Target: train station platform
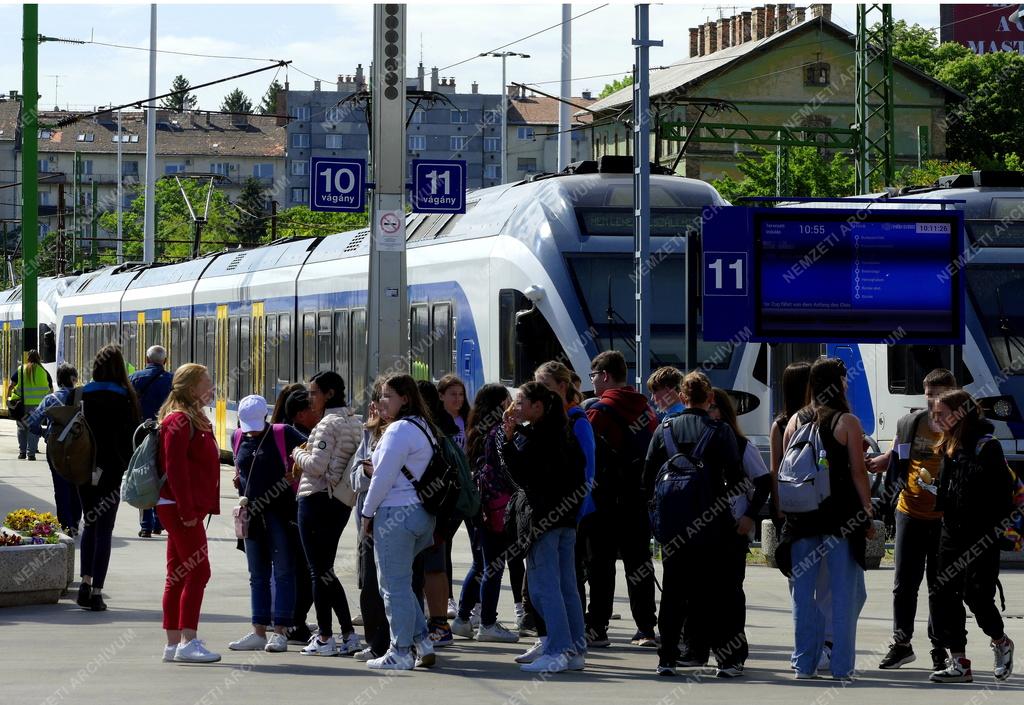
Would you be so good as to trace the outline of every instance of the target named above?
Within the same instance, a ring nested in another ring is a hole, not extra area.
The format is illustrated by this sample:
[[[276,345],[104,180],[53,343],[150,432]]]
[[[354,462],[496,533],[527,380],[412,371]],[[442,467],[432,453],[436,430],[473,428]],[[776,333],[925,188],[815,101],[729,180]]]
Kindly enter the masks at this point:
[[[923,598],[915,641],[919,661],[894,672],[875,668],[890,644],[892,568],[868,572],[868,600],[858,627],[858,681],[846,685],[829,680],[795,681],[788,667],[793,634],[786,580],[776,570],[752,565],[747,572],[747,630],[752,652],[743,678],[716,681],[712,672],[680,671],[689,677],[657,678],[655,651],[629,645],[633,630],[621,569],[615,610],[624,618],[611,623],[612,647],[590,651],[585,672],[540,676],[522,673],[511,659],[531,644],[532,638],[517,644],[482,644],[457,638],[454,645],[438,650],[438,668],[411,672],[374,672],[350,658],[301,657],[296,646],[286,653],[230,652],[226,644],[249,631],[248,577],[244,556],[237,551],[229,512],[234,503],[230,467],[222,467],[222,515],[214,517],[209,528],[213,576],[205,597],[200,634],[224,660],[209,666],[162,663],[161,598],[164,576],[164,537],[138,539],[137,512],[123,504],[117,520],[110,571],[104,592],[109,611],[93,614],[74,605],[74,588],[57,604],[0,609],[0,705],[75,703],[85,705],[292,703],[501,705],[586,703],[594,705],[702,703],[771,705],[894,702],[904,705],[960,705],[984,702],[1019,702],[1024,696],[1024,572],[1004,572],[1007,630],[1019,645],[1015,676],[999,687],[991,675],[992,656],[985,637],[970,620],[969,655],[974,661],[975,683],[968,685],[929,684]],[[13,421],[0,420],[0,517],[21,506],[53,511],[51,480],[44,460],[18,461]],[[354,613],[358,612],[354,553],[355,533],[351,524],[343,535],[336,565]],[[471,557],[464,532],[459,532],[454,551],[456,581],[460,584]],[[512,597],[505,580],[498,617],[513,623]]]

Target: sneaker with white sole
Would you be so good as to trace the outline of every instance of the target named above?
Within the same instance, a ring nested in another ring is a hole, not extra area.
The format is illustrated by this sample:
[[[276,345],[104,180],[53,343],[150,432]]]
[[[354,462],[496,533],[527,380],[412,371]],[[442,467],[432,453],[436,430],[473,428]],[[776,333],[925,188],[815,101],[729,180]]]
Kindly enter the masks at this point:
[[[1014,651],[1014,643],[1008,636],[1003,643],[994,643],[990,644],[994,654],[994,675],[997,680],[1002,681],[1007,680],[1012,675]]]
[[[458,613],[458,609],[456,604],[453,598],[449,598],[447,608],[447,619],[454,619]]]
[[[585,668],[585,653],[577,653],[570,656],[567,662],[567,670],[572,671],[583,671]]]
[[[378,658],[378,655],[373,652],[372,648],[368,647],[358,652],[353,655],[353,658],[357,661],[366,662],[373,659]]]
[[[387,653],[382,657],[373,659],[366,662],[368,667],[375,670],[412,670],[415,666],[415,659],[410,651],[401,654],[390,648]]]
[[[973,682],[973,676],[971,668],[971,661],[964,657],[951,657],[947,660],[945,669],[933,672],[928,679],[933,682],[944,683],[968,683]]]
[[[657,675],[663,677],[673,677],[677,675],[674,666],[668,663],[660,663],[656,670]]]
[[[339,654],[343,656],[355,654],[364,648],[364,645],[361,638],[357,633],[353,632],[344,637],[338,645]]]
[[[474,630],[470,620],[464,620],[458,617],[456,617],[451,624],[451,630],[452,634],[469,639],[474,639]]]
[[[716,677],[721,678],[737,678],[742,676],[745,668],[741,665],[732,665],[734,666],[719,667],[716,671]]]
[[[538,673],[556,673],[568,670],[568,657],[563,653],[558,655],[543,655],[530,663],[523,664],[520,668],[523,672]]]
[[[178,645],[174,658],[174,662],[199,663],[209,663],[218,662],[222,659],[220,655],[206,649],[204,642],[196,638],[186,643]]]
[[[270,653],[278,653],[287,652],[288,648],[288,639],[284,634],[274,633],[268,636],[264,651]]]
[[[481,603],[478,602],[471,611],[469,621],[473,629],[477,629],[481,624]]]
[[[515,657],[515,663],[526,664],[531,663],[543,655],[544,649],[546,645],[547,637],[540,637],[529,650]]]
[[[416,654],[415,663],[416,667],[430,668],[436,664],[436,656],[432,639],[428,635],[420,639],[414,641],[413,648]]]
[[[830,670],[832,650],[832,647],[825,643],[822,648],[817,666],[817,670],[822,671],[826,671]]]
[[[306,655],[325,656],[337,656],[337,645],[333,636],[328,638],[327,642],[321,642],[318,636],[314,635],[309,642],[299,653]]]
[[[505,627],[500,622],[496,622],[492,625],[488,626],[480,626],[475,635],[476,640],[480,642],[515,643],[519,641],[519,637],[517,633],[513,632]]]
[[[254,632],[250,632],[240,639],[229,643],[229,649],[236,651],[254,651],[263,650],[267,645],[267,637],[258,635]]]
[[[794,671],[795,675],[795,679],[800,680],[818,679],[817,673],[806,673],[798,671]]]
[[[163,653],[162,662],[172,662],[175,660],[175,656],[178,644],[173,644],[171,645],[165,645]]]

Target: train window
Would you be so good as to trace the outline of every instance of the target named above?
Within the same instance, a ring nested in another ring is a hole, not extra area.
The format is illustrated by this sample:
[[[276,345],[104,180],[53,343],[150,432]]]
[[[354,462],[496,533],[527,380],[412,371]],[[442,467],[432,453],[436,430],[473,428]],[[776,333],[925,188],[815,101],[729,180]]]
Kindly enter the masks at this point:
[[[431,345],[429,319],[429,308],[427,304],[417,304],[410,307],[410,368],[412,376],[416,379],[430,380],[430,357]]]
[[[250,319],[247,315],[239,318],[238,353],[239,362],[237,374],[238,386],[237,398],[240,400],[250,394],[253,360],[253,356],[250,344]]]
[[[352,383],[351,374],[351,368],[349,324],[349,311],[334,311],[335,344],[334,353],[336,370],[348,386]]]
[[[278,379],[284,381],[286,384],[291,382],[294,378],[292,359],[292,353],[291,328],[290,315],[286,314],[281,314],[278,319],[278,334],[279,340]]]
[[[890,345],[887,350],[888,358],[888,385],[890,393],[913,395],[924,394],[923,379],[934,368],[951,368],[951,346],[915,345]]]
[[[503,384],[510,386],[515,386],[516,341],[515,330],[515,315],[517,311],[516,298],[518,292],[509,289],[499,291],[499,381]]]
[[[228,376],[224,384],[227,395],[228,401],[238,401],[237,393],[238,387],[237,383],[240,359],[239,350],[239,320],[237,316],[233,316],[228,318],[227,327],[228,342],[227,357]]]
[[[451,304],[435,304],[432,309],[432,317],[431,374],[434,379],[438,380],[452,371],[452,340],[451,317]]]
[[[332,357],[333,350],[332,327],[332,312],[319,312],[318,317],[317,342],[317,348],[318,370],[331,370],[335,368],[336,362]]]
[[[302,334],[301,338],[302,358],[302,366],[301,375],[303,380],[309,380],[317,370],[316,357],[316,313],[304,313],[302,319]]]
[[[352,353],[351,357],[352,377],[349,395],[350,403],[360,409],[368,396],[366,392],[367,382],[366,374],[367,354],[367,334],[366,309],[355,309],[350,313]]]
[[[565,352],[545,318],[520,291],[508,289],[499,291],[499,360],[501,381],[511,386],[517,386],[531,379],[536,368],[545,361],[567,359]]]
[[[56,337],[53,328],[46,324],[38,324],[39,353],[43,363],[52,363],[56,361]]]
[[[278,392],[277,381],[279,342],[277,335],[277,316],[270,315],[265,317],[265,333],[264,346],[265,388],[268,394],[275,398]]]
[[[74,353],[74,343],[72,331],[73,327],[70,325],[64,325],[62,329],[62,359],[66,364],[76,365]]]
[[[193,323],[195,338],[198,342],[194,357],[194,362],[207,366],[205,341],[206,337],[206,318],[197,317],[193,319]]]

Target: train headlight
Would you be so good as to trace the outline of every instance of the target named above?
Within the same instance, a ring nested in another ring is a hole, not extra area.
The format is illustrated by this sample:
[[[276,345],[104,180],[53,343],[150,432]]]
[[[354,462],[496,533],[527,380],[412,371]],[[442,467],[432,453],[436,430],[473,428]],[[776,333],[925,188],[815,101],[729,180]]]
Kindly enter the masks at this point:
[[[1021,420],[1017,406],[1011,396],[997,396],[979,399],[980,403],[986,414],[990,419],[1005,422]]]
[[[1009,417],[1012,412],[1012,405],[1007,399],[1000,399],[994,403],[992,407],[993,414],[997,417],[1004,418]]]

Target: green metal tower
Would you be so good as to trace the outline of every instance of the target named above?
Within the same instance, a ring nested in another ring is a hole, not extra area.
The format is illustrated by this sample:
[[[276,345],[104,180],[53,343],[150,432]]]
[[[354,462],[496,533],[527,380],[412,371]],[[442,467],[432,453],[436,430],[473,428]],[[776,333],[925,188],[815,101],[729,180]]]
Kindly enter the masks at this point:
[[[893,25],[891,4],[857,4],[856,24],[855,88],[856,92],[855,118],[858,135],[856,174],[858,190],[862,193],[872,192],[872,184],[892,185],[895,175],[894,91],[893,54]]]
[[[38,4],[25,4],[23,8],[23,50],[22,83],[23,87],[22,110],[22,245],[23,262],[22,279],[22,303],[23,349],[24,353],[37,348],[37,282],[39,266],[37,255],[39,234],[38,219],[38,114],[37,110],[38,90]]]

